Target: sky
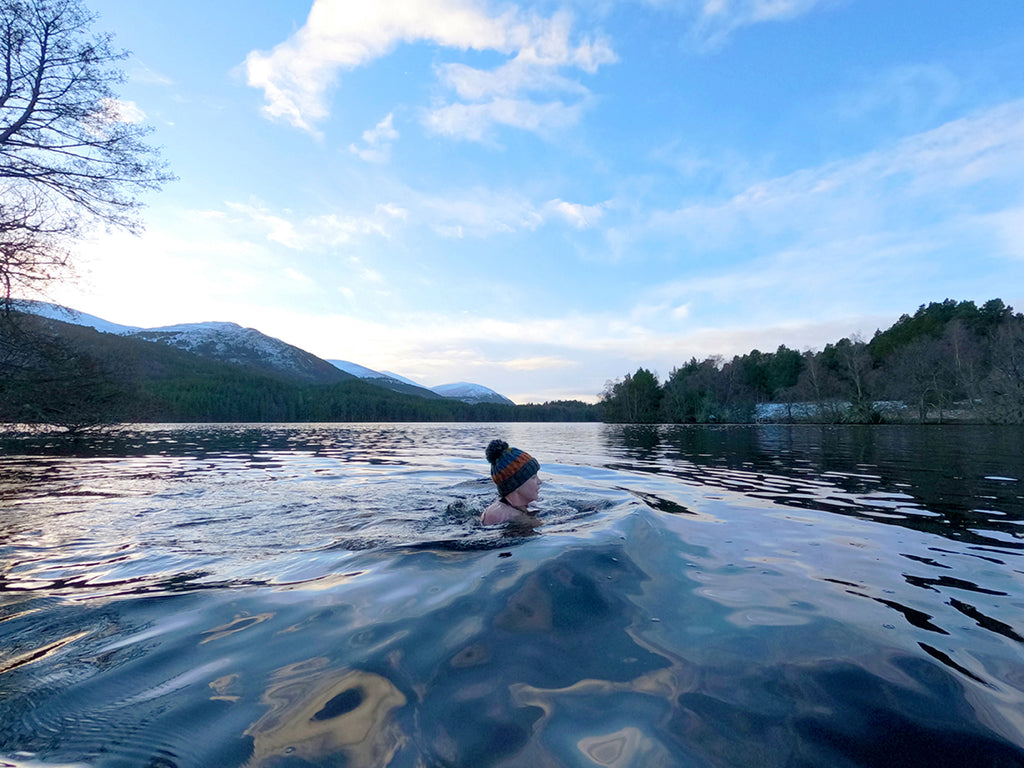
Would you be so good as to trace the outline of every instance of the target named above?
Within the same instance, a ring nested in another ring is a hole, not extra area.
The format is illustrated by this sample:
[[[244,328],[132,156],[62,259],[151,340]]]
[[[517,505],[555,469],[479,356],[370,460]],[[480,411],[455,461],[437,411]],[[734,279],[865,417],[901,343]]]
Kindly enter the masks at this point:
[[[50,292],[54,300],[113,322],[142,327],[231,320],[320,355],[397,373],[429,386],[465,380],[489,387],[520,403],[572,398],[594,401],[609,382],[643,366],[663,378],[690,359],[778,348],[816,349],[853,333],[865,338],[931,301],[1000,299],[1024,311],[1024,3],[1019,0],[568,0],[495,2],[483,0],[85,0],[118,45],[131,51],[119,91],[125,117],[146,122],[177,180],[145,198],[144,234],[100,233],[75,247],[79,278]]]

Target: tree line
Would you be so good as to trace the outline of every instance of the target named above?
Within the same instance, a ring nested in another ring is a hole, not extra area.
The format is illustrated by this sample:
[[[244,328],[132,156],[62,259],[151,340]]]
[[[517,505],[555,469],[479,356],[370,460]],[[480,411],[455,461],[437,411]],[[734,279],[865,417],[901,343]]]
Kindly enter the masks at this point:
[[[948,300],[921,305],[913,315],[904,314],[889,329],[877,331],[869,342],[855,336],[827,344],[823,350],[796,351],[781,344],[774,353],[755,350],[727,361],[720,356],[692,360],[673,369],[664,383],[646,367],[607,383],[599,402],[603,421],[623,423],[747,423],[761,420],[872,423],[887,421],[942,422],[949,420],[1024,424],[1024,317],[997,298],[978,306],[973,302]]]

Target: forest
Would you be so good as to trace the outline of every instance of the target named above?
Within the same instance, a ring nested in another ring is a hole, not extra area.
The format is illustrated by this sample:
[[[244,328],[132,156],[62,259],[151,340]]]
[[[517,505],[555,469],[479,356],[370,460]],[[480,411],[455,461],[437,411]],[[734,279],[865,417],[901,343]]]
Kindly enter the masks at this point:
[[[164,344],[98,332],[94,329],[16,312],[0,313],[0,423],[45,424],[75,431],[128,422],[303,422],[446,421],[487,422],[510,421],[597,421],[597,406],[577,401],[557,401],[533,405],[470,404],[455,399],[429,398],[395,392],[345,374],[341,382],[313,384],[195,355]]]
[[[996,298],[982,304],[949,299],[920,306],[913,315],[904,314],[889,329],[876,331],[872,339],[844,338],[819,350],[798,351],[782,345],[773,352],[752,351],[727,361],[718,355],[701,360],[694,358],[673,369],[664,381],[645,367],[607,384],[600,400],[601,419],[612,423],[747,423],[759,421],[800,421],[834,423],[918,422],[923,423],[966,422],[1024,424],[1024,317]]]

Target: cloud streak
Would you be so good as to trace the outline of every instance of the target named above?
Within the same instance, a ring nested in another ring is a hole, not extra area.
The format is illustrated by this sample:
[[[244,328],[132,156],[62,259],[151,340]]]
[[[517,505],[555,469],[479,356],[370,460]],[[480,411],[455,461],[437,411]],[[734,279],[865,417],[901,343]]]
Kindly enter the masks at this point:
[[[761,23],[787,21],[809,13],[821,7],[834,4],[835,0],[694,0],[680,4],[658,0],[650,0],[656,6],[681,6],[686,13],[693,16],[692,37],[705,47],[713,47],[723,44],[736,30]]]
[[[329,114],[328,93],[335,86],[340,72],[362,66],[390,53],[400,44],[429,43],[457,51],[490,51],[511,57],[509,62],[488,72],[457,64],[441,64],[436,71],[444,84],[463,100],[433,108],[423,122],[439,134],[479,140],[488,125],[499,124],[527,130],[551,129],[573,123],[579,112],[556,101],[529,104],[525,94],[536,90],[581,93],[586,89],[555,71],[562,67],[592,73],[601,65],[616,60],[607,42],[600,38],[572,42],[572,18],[563,12],[547,17],[525,13],[514,6],[500,13],[490,12],[485,3],[472,0],[394,0],[354,4],[341,0],[315,0],[305,26],[270,51],[251,51],[243,64],[249,86],[263,90],[266,115],[312,133]]]
[[[819,242],[824,239],[848,240],[868,232],[897,233],[906,227],[920,241],[922,218],[934,231],[947,230],[956,222],[985,212],[990,200],[1005,198],[966,193],[1010,189],[1024,173],[1024,101],[1015,101],[957,120],[900,141],[891,147],[754,184],[725,201],[693,204],[652,212],[643,229],[683,238],[697,250],[712,251],[746,242]]]
[[[325,214],[294,217],[288,212],[274,212],[261,203],[245,203],[229,202],[226,206],[236,217],[238,222],[251,227],[256,235],[261,233],[266,240],[277,243],[291,250],[315,252],[347,243],[361,235],[374,235],[389,238],[394,228],[402,223],[407,214],[406,210],[392,203],[378,204],[370,214],[362,215]]]

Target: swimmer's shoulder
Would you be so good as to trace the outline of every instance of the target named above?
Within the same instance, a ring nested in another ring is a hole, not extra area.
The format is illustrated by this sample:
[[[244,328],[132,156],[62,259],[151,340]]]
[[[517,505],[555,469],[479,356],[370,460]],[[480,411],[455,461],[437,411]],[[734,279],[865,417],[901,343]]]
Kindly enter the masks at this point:
[[[485,525],[495,525],[514,521],[518,522],[529,520],[530,516],[525,514],[520,510],[499,499],[485,509],[480,518],[481,523]]]

